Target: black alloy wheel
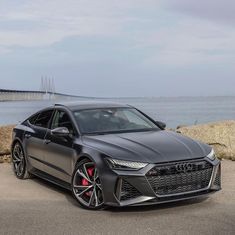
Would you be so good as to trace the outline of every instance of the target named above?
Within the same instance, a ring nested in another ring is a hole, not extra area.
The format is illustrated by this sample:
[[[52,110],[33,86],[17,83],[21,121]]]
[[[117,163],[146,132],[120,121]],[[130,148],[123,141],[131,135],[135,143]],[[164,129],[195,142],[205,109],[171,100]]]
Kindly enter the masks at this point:
[[[25,156],[23,149],[20,143],[16,142],[13,147],[12,152],[12,158],[13,170],[17,178],[22,179],[27,179],[31,177],[31,174],[28,172],[27,167]]]
[[[87,159],[85,159],[78,163],[78,164],[74,172],[72,182],[72,191],[74,196],[77,200],[81,206],[87,209],[91,209],[95,210],[103,208],[103,204],[104,204],[102,188],[97,168],[96,169],[95,163]]]

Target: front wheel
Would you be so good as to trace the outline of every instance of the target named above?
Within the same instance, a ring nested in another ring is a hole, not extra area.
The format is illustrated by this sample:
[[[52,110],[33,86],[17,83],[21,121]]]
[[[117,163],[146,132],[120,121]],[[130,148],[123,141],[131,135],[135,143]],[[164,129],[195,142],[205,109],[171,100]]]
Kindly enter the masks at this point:
[[[72,182],[72,191],[74,196],[81,206],[87,209],[91,209],[95,210],[103,208],[104,204],[103,196],[103,192],[98,172],[97,168],[94,162],[91,161],[87,159],[83,159],[85,160],[80,161],[77,165],[74,172]]]

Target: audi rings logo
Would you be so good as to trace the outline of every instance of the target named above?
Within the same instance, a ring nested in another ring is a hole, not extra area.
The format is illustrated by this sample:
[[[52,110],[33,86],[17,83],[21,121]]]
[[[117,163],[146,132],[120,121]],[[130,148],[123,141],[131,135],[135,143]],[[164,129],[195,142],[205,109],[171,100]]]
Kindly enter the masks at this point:
[[[192,170],[193,169],[193,165],[190,163],[180,163],[182,164],[177,164],[176,167],[177,172],[180,172],[185,173]]]

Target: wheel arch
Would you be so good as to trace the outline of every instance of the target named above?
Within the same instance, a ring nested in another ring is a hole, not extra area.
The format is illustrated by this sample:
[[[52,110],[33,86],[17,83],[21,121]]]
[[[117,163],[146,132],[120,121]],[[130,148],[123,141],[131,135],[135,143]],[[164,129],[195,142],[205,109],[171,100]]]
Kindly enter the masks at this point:
[[[76,152],[73,159],[73,167],[72,165],[73,170],[75,169],[78,163],[84,159],[87,159],[93,162],[99,167],[100,163],[100,152],[94,149],[89,146],[81,145],[75,145],[74,147]]]
[[[21,146],[25,157],[26,163],[27,164],[29,164],[28,159],[26,152],[24,143],[23,142],[19,137],[15,137],[12,142],[11,147],[11,154],[12,156],[12,152],[14,147],[16,143],[19,143]]]
[[[76,167],[78,163],[85,159],[87,159],[96,163],[96,162],[92,156],[91,158],[91,155],[84,153],[83,154],[79,156],[76,160],[74,168],[75,167]]]

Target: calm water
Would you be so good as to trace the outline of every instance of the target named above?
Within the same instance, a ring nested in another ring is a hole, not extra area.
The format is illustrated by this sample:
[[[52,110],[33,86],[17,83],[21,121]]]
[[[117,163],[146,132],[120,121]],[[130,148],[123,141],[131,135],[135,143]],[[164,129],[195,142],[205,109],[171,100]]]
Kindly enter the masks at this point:
[[[167,123],[167,126],[174,128],[179,125],[191,125],[197,123],[204,123],[221,120],[235,119],[235,96],[233,97],[188,97],[166,98],[130,98],[108,99],[110,100],[133,105],[147,113],[150,116],[156,120],[161,120]],[[9,124],[13,124],[18,123],[23,120],[28,116],[39,109],[44,107],[54,102],[46,101],[19,101],[15,102],[0,102],[0,125]]]

